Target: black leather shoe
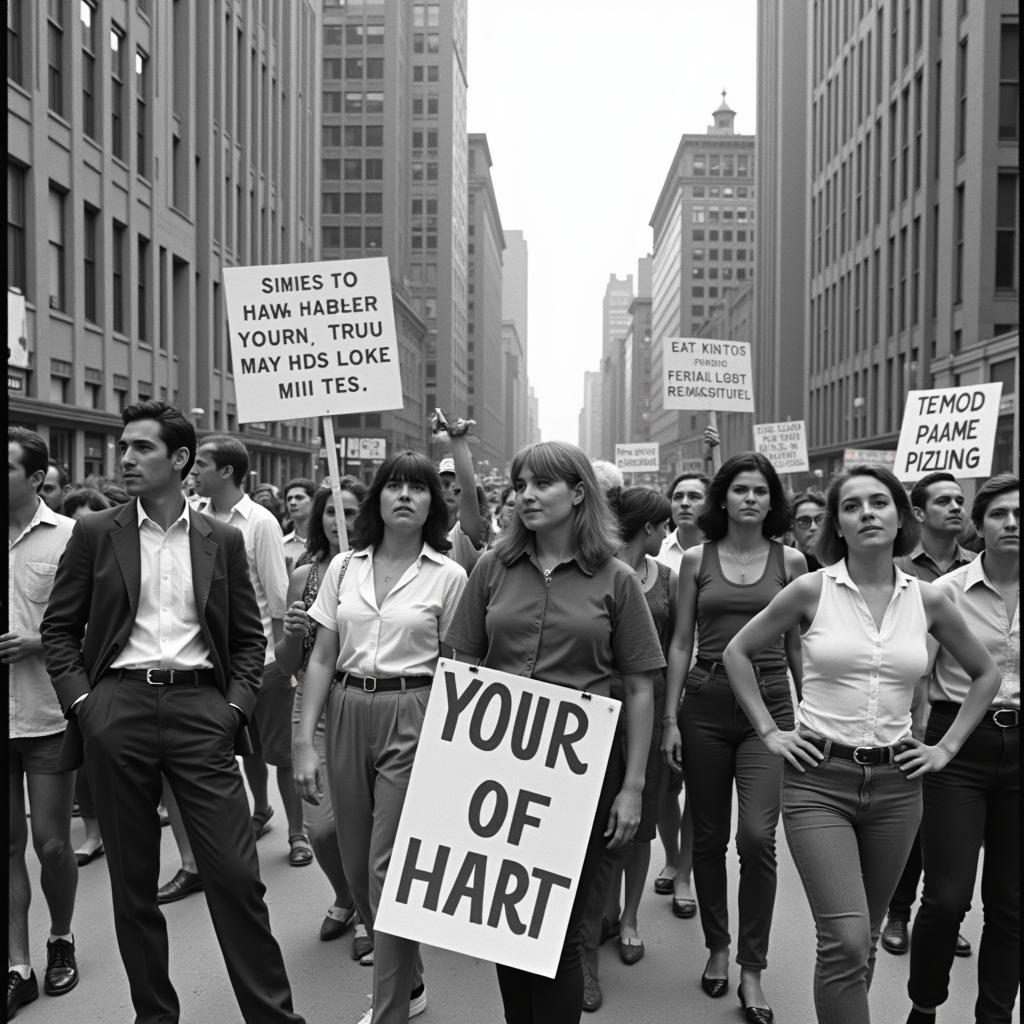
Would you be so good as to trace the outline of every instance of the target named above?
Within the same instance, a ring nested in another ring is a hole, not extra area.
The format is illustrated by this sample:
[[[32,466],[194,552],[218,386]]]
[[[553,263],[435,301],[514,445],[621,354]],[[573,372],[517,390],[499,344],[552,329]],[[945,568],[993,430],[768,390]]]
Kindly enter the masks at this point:
[[[954,954],[958,957],[969,957],[972,953],[971,943],[959,932],[955,944]]]
[[[166,904],[180,900],[195,892],[203,891],[203,884],[198,874],[180,868],[170,881],[164,885],[159,887],[157,891],[157,904]]]
[[[44,992],[50,996],[59,996],[67,993],[77,986],[79,979],[79,974],[76,963],[74,942],[61,939],[52,939],[47,944],[47,964],[44,976]]]
[[[769,1007],[751,1007],[747,1005],[745,998],[741,989],[738,989],[738,996],[742,1006],[745,1019],[750,1024],[773,1024],[774,1018],[773,1010]]]
[[[7,1020],[13,1019],[19,1008],[36,1000],[39,994],[36,976],[31,970],[28,979],[23,979],[17,971],[11,970],[8,977]]]
[[[881,943],[884,949],[893,955],[902,955],[907,952],[909,945],[908,922],[889,917],[881,935]]]
[[[726,994],[728,990],[728,978],[711,978],[706,975],[707,967],[701,977],[700,982],[703,991],[711,998],[720,998]]]
[[[585,1012],[594,1012],[599,1009],[603,1002],[603,995],[597,975],[596,967],[584,956],[582,960],[582,965],[584,981],[584,993],[582,1007]]]

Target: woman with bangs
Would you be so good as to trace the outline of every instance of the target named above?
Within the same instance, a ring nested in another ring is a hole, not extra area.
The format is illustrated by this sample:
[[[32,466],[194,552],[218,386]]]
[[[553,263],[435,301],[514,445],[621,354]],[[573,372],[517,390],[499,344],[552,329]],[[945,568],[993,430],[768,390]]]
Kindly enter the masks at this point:
[[[741,968],[738,995],[750,1024],[770,1024],[774,1017],[762,990],[777,883],[775,837],[780,807],[781,767],[736,703],[723,662],[723,651],[739,630],[794,579],[807,571],[803,554],[772,539],[785,533],[790,522],[790,507],[774,467],[761,453],[747,452],[728,459],[713,478],[698,524],[707,542],[686,550],[680,563],[676,621],[668,655],[666,705],[662,749],[670,766],[685,773],[693,816],[693,879],[709,959],[699,983],[711,999],[727,994],[730,943],[726,859],[730,830],[733,785],[738,799],[737,851],[740,863],[737,961]],[[780,630],[761,645],[755,658],[760,704],[773,721],[790,728],[794,719],[787,668],[800,692],[799,636]],[[696,660],[691,663],[695,626],[698,647]]]
[[[341,550],[334,498],[330,488],[321,487],[314,493],[306,528],[305,549],[289,579],[288,605],[283,624],[283,636],[275,647],[275,658],[283,673],[295,676],[297,682],[292,709],[293,744],[301,718],[305,671],[316,638],[317,624],[307,616],[332,560]],[[334,888],[335,898],[321,925],[319,938],[324,942],[340,937],[356,919],[356,912],[344,874],[335,825],[335,818],[326,771],[325,736],[326,716],[321,714],[314,735],[314,747],[321,761],[323,792],[316,804],[303,800],[303,827],[309,836],[315,859]],[[339,482],[340,494],[347,531],[351,526],[368,489],[353,477],[344,477]],[[359,956],[373,947],[371,943]]]
[[[960,613],[938,588],[900,571],[892,559],[914,549],[919,531],[906,493],[892,472],[876,466],[856,466],[839,474],[830,485],[816,551],[824,568],[794,581],[737,634],[724,653],[728,678],[740,705],[770,754],[784,767],[782,811],[787,840],[815,919],[817,938],[814,997],[819,1024],[870,1024],[868,994],[881,925],[921,817],[921,777],[948,764],[977,725],[999,688],[1000,676],[984,646],[970,633]],[[970,680],[966,698],[946,734],[931,745],[911,737],[911,701],[915,685],[928,668],[927,636],[929,632],[962,667]],[[779,633],[802,632],[803,682],[795,727],[772,718],[761,699],[755,674],[755,658]]]
[[[445,640],[464,661],[608,697],[613,677],[621,678],[625,719],[625,750],[613,743],[555,978],[551,979],[498,964],[497,971],[506,1024],[578,1024],[582,1011],[584,982],[578,938],[591,883],[605,850],[629,843],[639,824],[646,763],[652,728],[652,673],[665,666],[660,644],[639,583],[631,568],[613,556],[621,544],[608,506],[584,452],[565,442],[539,442],[520,451],[513,461],[511,476],[517,504],[506,529],[477,563]]]
[[[446,536],[448,515],[437,470],[426,456],[403,450],[382,463],[352,524],[351,551],[333,557],[308,615],[319,626],[306,669],[302,711],[294,737],[295,786],[305,800],[316,803],[323,794],[325,773],[333,801],[345,811],[336,821],[341,856],[357,913],[374,937],[373,1003],[360,1024],[400,1024],[426,1010],[426,1000],[418,942],[372,930],[402,808],[440,647],[439,639],[449,626],[467,581],[464,570],[444,555],[451,548]],[[326,701],[325,772],[315,746],[315,731]]]

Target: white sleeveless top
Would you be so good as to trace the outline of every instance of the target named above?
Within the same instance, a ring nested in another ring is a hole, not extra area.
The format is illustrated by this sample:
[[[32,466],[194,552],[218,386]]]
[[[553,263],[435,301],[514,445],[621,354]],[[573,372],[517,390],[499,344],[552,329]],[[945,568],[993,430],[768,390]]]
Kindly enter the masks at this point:
[[[928,624],[917,579],[895,568],[895,586],[879,630],[844,561],[821,569],[822,585],[817,611],[809,629],[803,635],[803,688],[797,716],[798,725],[810,729],[824,738],[848,746],[888,746],[910,735],[913,688],[928,669]]]

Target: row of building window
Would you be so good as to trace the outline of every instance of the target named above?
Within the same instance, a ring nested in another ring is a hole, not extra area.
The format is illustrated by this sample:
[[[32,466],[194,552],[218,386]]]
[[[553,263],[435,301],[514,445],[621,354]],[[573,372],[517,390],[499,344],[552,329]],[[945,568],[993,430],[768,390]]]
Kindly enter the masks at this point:
[[[748,270],[744,267],[707,267],[699,266],[691,268],[691,276],[693,280],[733,280],[744,281],[748,279]],[[753,276],[753,268],[750,268],[750,276]]]
[[[714,198],[753,198],[755,194],[753,187],[741,186],[713,186],[693,185],[691,194],[696,198],[703,198],[707,197]]]
[[[746,154],[731,155],[695,153],[693,157],[692,172],[693,176],[718,176],[731,178],[736,177],[744,178],[752,176],[752,169],[750,157]]]
[[[323,158],[321,163],[322,171],[322,180],[326,182],[334,181],[383,180],[384,163],[383,159],[371,158],[366,159],[358,158]]]
[[[380,45],[384,43],[384,23],[371,23],[349,23],[344,26],[332,25],[325,25],[323,29],[323,43],[325,47],[346,45]]]
[[[710,241],[715,242],[719,241],[730,242],[735,241],[740,242],[753,241],[755,232],[742,229],[734,231],[730,229],[721,230],[715,229],[706,230],[694,228],[692,232],[692,240],[696,242]]]
[[[371,115],[384,114],[384,93],[380,91],[346,91],[344,94],[338,91],[323,91],[322,96],[322,111],[326,114],[339,113],[343,112],[347,114],[360,115],[364,114]]]
[[[326,148],[357,148],[365,147],[370,148],[380,148],[384,145],[383,125],[347,125],[343,127],[339,125],[324,125],[322,129],[322,145]]]
[[[328,191],[321,194],[321,215],[332,216],[343,214],[383,214],[383,192],[349,192],[341,193]]]
[[[747,260],[754,261],[754,251],[741,248],[734,249],[728,248],[710,248],[706,250],[701,247],[691,249],[691,256],[694,261],[706,259],[729,261],[733,260],[735,253],[735,260],[743,262]]]
[[[383,241],[382,228],[378,226],[370,226],[348,225],[343,228],[325,225],[321,229],[321,237],[323,250],[333,252],[343,248],[347,250],[360,249],[382,249]]]
[[[693,206],[692,211],[692,223],[714,223],[734,221],[740,223],[754,222],[755,216],[755,211],[744,206],[731,207],[703,206]]]

